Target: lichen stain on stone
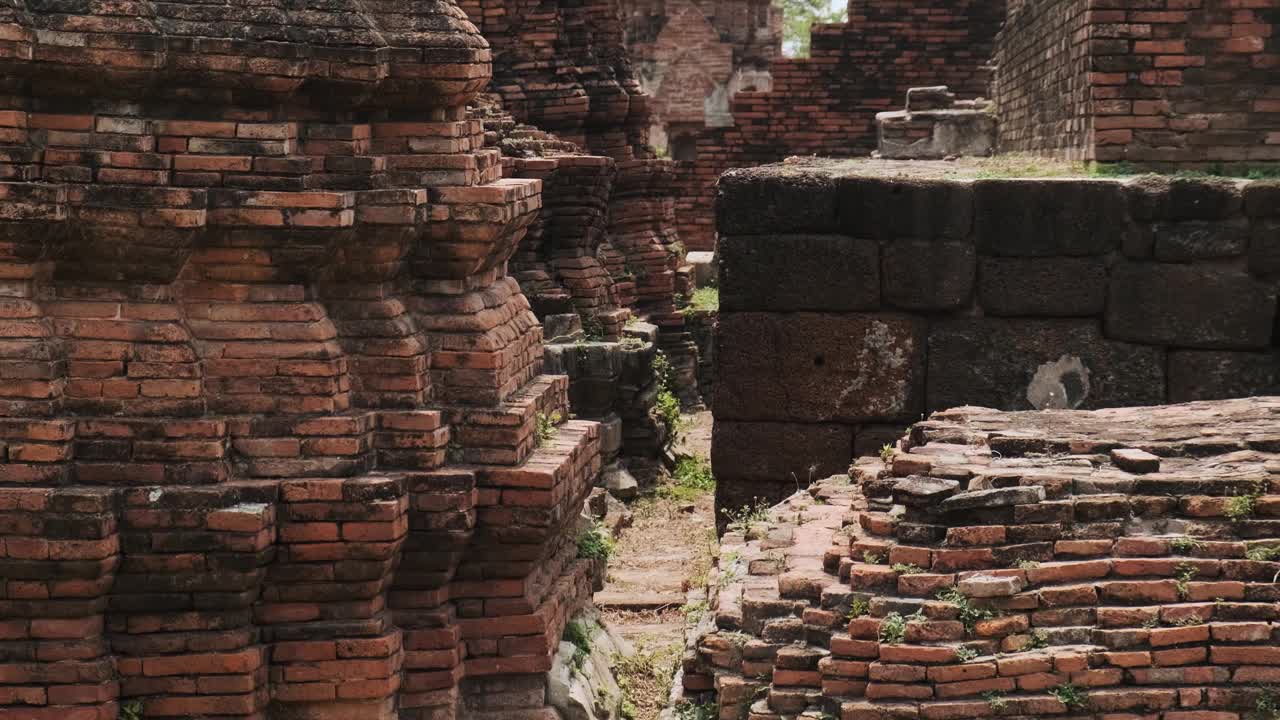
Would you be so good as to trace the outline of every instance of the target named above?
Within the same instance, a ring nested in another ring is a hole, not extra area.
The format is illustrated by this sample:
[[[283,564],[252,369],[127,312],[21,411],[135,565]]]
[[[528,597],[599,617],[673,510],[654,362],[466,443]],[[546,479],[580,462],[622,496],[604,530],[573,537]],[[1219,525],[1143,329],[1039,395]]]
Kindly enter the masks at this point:
[[[1042,364],[1037,369],[1027,389],[1026,396],[1029,403],[1038,410],[1053,409],[1076,409],[1088,398],[1090,390],[1090,371],[1080,358],[1064,354],[1058,360]]]
[[[862,345],[858,352],[856,366],[859,370],[841,392],[836,407],[844,408],[851,394],[868,389],[872,391],[863,399],[863,403],[877,413],[888,413],[897,411],[906,406],[908,384],[891,381],[899,376],[897,372],[906,366],[914,348],[911,336],[907,336],[904,343],[891,326],[880,320],[872,320],[864,336]]]

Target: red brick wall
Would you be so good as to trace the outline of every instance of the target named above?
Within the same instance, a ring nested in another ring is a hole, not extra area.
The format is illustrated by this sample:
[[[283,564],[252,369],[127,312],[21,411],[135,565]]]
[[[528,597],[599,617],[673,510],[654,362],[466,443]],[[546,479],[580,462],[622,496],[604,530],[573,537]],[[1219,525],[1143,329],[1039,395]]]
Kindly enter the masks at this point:
[[[997,99],[1001,115],[1001,143],[1007,149],[1028,150],[1090,160],[1189,165],[1280,161],[1280,39],[1274,31],[1280,19],[1280,5],[1273,0],[1161,0],[1139,3],[1095,1],[1087,12],[1078,0],[1032,3],[1012,17],[1000,43]],[[1061,36],[1062,28],[1072,32],[1069,40]]]
[[[1002,151],[1026,151],[1051,150],[1071,159],[1080,158],[1087,143],[1090,124],[1087,119],[1089,88],[1086,29],[1088,0],[1030,0],[1013,7],[999,38],[994,62],[999,69],[994,85],[994,96],[1000,99],[999,131]]]
[[[943,3],[906,0],[870,3],[866,0],[851,1],[848,24],[814,26],[810,58],[780,58],[772,64],[773,86],[770,92],[739,93],[733,100],[734,127],[707,130],[698,141],[698,161],[680,164],[678,214],[682,239],[691,249],[710,249],[715,243],[710,219],[715,179],[726,170],[780,160],[790,155],[861,156],[876,148],[874,114],[901,106],[910,87],[945,84],[964,97],[987,96],[994,39],[1005,14],[1004,0],[949,0]]]

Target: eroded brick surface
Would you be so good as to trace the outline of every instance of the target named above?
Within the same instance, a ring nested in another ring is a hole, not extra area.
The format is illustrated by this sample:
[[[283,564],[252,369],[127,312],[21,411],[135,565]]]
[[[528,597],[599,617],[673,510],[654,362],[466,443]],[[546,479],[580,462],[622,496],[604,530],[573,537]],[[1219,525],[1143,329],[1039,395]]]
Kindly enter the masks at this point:
[[[848,718],[954,718],[1006,715],[1095,717],[1134,712],[1153,718],[1245,718],[1254,712],[1276,663],[1277,494],[1280,487],[1280,397],[1091,411],[1003,412],[969,406],[941,412],[914,426],[884,458],[862,458],[845,474],[821,481],[770,509],[766,519],[738,520],[723,538],[719,567],[709,582],[712,618],[683,657],[683,695],[692,702],[714,702],[721,717],[774,718],[813,712]]]

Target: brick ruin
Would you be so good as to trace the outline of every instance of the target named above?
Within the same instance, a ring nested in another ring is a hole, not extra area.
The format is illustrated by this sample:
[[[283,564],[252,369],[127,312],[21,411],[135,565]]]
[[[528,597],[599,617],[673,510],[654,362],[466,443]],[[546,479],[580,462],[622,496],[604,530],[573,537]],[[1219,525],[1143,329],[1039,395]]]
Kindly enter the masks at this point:
[[[998,121],[998,151],[1050,155],[1071,160],[1136,163],[1144,166],[1206,168],[1280,161],[1279,33],[1274,32],[1280,13],[1271,0],[1213,0],[1095,3],[1071,0],[975,0],[870,2],[851,0],[847,24],[814,26],[811,58],[776,58],[770,66],[771,88],[732,96],[730,124],[704,130],[679,166],[681,236],[692,250],[712,250],[716,239],[712,215],[716,179],[726,170],[781,161],[788,156],[856,157],[876,150],[876,114],[902,107],[909,88],[946,85],[962,101],[991,98]],[[703,62],[715,66],[715,51]]]
[[[802,485],[846,468],[852,458],[873,453],[927,413],[966,404],[1008,409],[1101,408],[1280,393],[1280,182],[1144,177],[1133,179],[973,179],[960,163],[915,163],[913,175],[897,176],[902,164],[883,161],[807,161],[732,172],[721,179],[718,207],[721,271],[713,457],[720,507],[736,508],[758,497],[776,501]]]
[[[861,458],[847,474],[824,479],[761,515],[740,518],[723,539],[720,568],[710,582],[710,609],[684,658],[680,678],[685,702],[706,703],[716,717],[947,720],[996,717],[1128,718],[1151,720],[1232,720],[1267,716],[1273,706],[1280,651],[1276,649],[1280,495],[1280,397],[1113,410],[1005,412],[968,406],[944,411],[917,425],[881,458]]]
[[[598,424],[569,419],[546,437],[536,430],[545,417],[568,416],[568,379],[543,372],[543,330],[507,266],[544,206],[543,180],[512,172],[467,106],[490,83],[491,47],[457,6],[436,1],[305,6],[269,3],[243,8],[194,4],[5,5],[0,18],[0,512],[0,718],[105,720],[136,711],[147,717],[432,719],[459,717],[546,718],[545,678],[567,617],[587,602],[599,568],[577,555],[578,517],[602,464]],[[617,202],[612,222],[658,236],[660,219],[626,207],[652,208],[643,178]]]
[[[627,0],[620,5],[625,24],[627,49],[644,91],[653,96],[652,135],[655,145],[665,148],[675,161],[693,161],[698,137],[706,128],[733,125],[731,102],[738,92],[762,92],[771,89],[770,65],[781,53],[782,11],[767,0]]]

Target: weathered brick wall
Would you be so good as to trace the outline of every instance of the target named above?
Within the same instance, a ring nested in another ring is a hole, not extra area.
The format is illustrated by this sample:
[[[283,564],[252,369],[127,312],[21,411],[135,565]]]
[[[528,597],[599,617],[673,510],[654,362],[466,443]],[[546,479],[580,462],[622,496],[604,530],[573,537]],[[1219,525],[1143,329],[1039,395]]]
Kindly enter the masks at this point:
[[[407,2],[390,9],[334,3],[332,16],[268,3],[248,22],[226,22],[219,7],[177,2],[131,17],[132,6],[97,7],[54,16],[46,7],[19,2],[0,11],[0,477],[0,717],[113,720],[134,704],[144,717],[435,719],[463,716],[545,717],[544,679],[566,618],[589,599],[593,563],[578,558],[574,541],[582,505],[599,471],[599,427],[570,420],[550,440],[538,442],[539,415],[567,414],[567,380],[542,373],[542,331],[505,265],[542,204],[539,179],[502,179],[500,158],[464,107],[490,79],[490,50],[471,23],[449,2]],[[45,32],[50,23],[64,23],[78,33]]]
[[[1088,21],[1092,14],[1086,0],[1029,0],[1011,9],[996,43],[994,62],[997,68],[992,95],[999,100],[999,142],[1001,152],[1051,151],[1071,160],[1083,159],[1085,147],[1092,143],[1090,112],[1090,70]]]
[[[998,79],[996,83],[1003,149],[1036,151],[1089,160],[1201,166],[1217,164],[1273,162],[1280,159],[1280,36],[1274,31],[1280,21],[1280,9],[1271,0],[1213,0],[1119,3],[1085,9],[1076,0],[1025,3],[1012,17],[997,46]]]
[[[708,580],[709,612],[686,653],[680,678],[686,702],[713,704],[720,717],[777,718],[825,714],[847,720],[1019,717],[1103,718],[1138,715],[1156,720],[1238,720],[1255,717],[1275,702],[1270,680],[1280,659],[1276,610],[1280,468],[1275,422],[1280,396],[1143,408],[1015,413],[969,407],[939,412],[898,441],[888,462],[872,457],[736,524],[722,540],[719,566]]]
[[[1280,286],[1280,183],[1194,180],[980,180],[880,179],[847,171],[855,163],[815,162],[736,171],[722,178],[717,206],[721,265],[713,462],[721,505],[737,507],[756,495],[774,500],[808,480],[842,470],[854,455],[873,453],[906,424],[933,410],[969,404],[1006,409],[1038,407],[1110,407],[1280,392],[1280,338],[1277,334],[1277,291]]]
[[[740,92],[733,100],[734,126],[708,130],[697,139],[697,161],[679,164],[679,210],[681,234],[689,248],[710,250],[715,244],[712,223],[715,179],[728,169],[775,162],[792,155],[843,157],[865,155],[876,148],[875,113],[900,107],[909,87],[947,85],[961,97],[987,96],[994,39],[1006,12],[1004,0],[950,0],[946,3],[896,0],[889,2],[852,2],[846,25],[817,25],[812,30],[811,58],[779,58],[770,66],[774,84],[770,92]]]

